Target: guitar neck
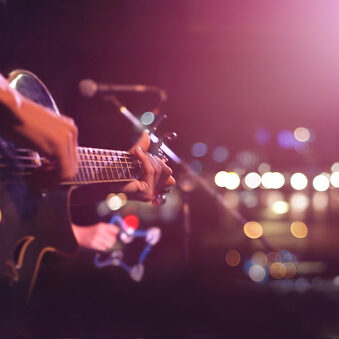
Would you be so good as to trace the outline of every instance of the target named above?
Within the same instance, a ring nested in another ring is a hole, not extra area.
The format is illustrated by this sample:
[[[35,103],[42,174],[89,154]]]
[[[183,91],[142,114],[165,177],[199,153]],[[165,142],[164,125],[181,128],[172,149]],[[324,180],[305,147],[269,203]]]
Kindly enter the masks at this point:
[[[139,178],[140,168],[140,163],[127,152],[86,147],[78,147],[79,170],[75,177],[67,181],[60,183],[63,185],[72,185],[111,182],[124,182]]]

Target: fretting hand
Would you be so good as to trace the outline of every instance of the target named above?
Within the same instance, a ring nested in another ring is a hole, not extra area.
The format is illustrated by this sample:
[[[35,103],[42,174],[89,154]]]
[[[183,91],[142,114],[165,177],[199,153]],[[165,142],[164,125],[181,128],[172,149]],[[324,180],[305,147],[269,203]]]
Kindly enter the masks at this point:
[[[135,155],[142,165],[143,177],[141,180],[134,180],[123,187],[122,191],[128,195],[130,199],[133,199],[143,201],[152,201],[155,205],[157,202],[157,196],[168,192],[171,187],[175,185],[175,180],[172,176],[172,170],[160,159],[158,157],[147,152],[150,146],[150,140],[147,133],[143,131],[143,133],[138,141],[130,150],[131,153]]]

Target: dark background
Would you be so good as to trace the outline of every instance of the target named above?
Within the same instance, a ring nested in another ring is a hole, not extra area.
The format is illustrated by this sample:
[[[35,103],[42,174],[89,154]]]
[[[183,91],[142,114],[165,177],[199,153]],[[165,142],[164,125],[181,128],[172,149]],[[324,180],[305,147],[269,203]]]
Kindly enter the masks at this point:
[[[169,99],[162,109],[168,116],[161,129],[178,132],[179,138],[173,145],[176,152],[191,161],[190,149],[193,143],[203,141],[212,149],[220,144],[226,146],[231,156],[225,163],[213,163],[210,152],[202,159],[204,176],[211,177],[219,170],[232,166],[240,151],[250,150],[277,171],[303,171],[307,173],[327,171],[337,159],[339,98],[337,94],[339,82],[338,3],[334,0],[240,1],[204,0],[92,1],[50,1],[24,1],[2,1],[0,67],[3,74],[15,68],[28,69],[38,75],[49,88],[62,112],[74,118],[80,130],[79,144],[128,150],[138,136],[134,130],[115,108],[98,96],[93,99],[83,98],[77,89],[80,79],[91,78],[104,83],[140,83],[154,85],[166,89]],[[162,224],[163,238],[146,263],[146,278],[140,285],[130,281],[125,272],[114,269],[95,270],[92,266],[93,253],[83,252],[78,259],[63,261],[51,257],[43,267],[35,298],[24,332],[60,336],[161,337],[206,338],[249,337],[272,338],[326,338],[337,333],[337,292],[311,290],[305,293],[284,294],[268,286],[251,283],[241,270],[225,268],[224,257],[230,237],[246,257],[252,248],[252,244],[237,235],[238,222],[228,217],[229,228],[222,228],[225,218],[216,202],[198,188],[188,196],[192,212],[192,233],[189,262],[184,260],[183,218],[180,212],[175,221]],[[326,250],[326,236],[321,246],[309,247],[300,255],[309,260],[326,260],[329,268],[324,278],[332,278],[337,272],[336,233],[337,213],[328,216],[324,223],[331,226],[331,255]],[[274,136],[282,129],[293,130],[301,125],[313,130],[314,140],[308,153],[301,155],[294,151],[279,148]],[[158,98],[150,94],[123,94],[119,99],[138,115],[153,108]],[[261,127],[271,132],[271,140],[265,145],[256,144],[255,133]],[[86,210],[76,211],[84,219],[93,217],[93,211],[87,205]],[[182,170],[173,165],[178,179]]]
[[[216,145],[226,145],[234,156],[238,150],[254,148],[276,166],[291,166],[292,162],[301,168],[305,167],[305,158],[291,153],[278,152],[274,136],[280,130],[305,126],[315,130],[316,140],[313,146],[313,162],[326,167],[337,159],[335,150],[338,76],[339,70],[337,62],[339,51],[337,43],[338,26],[335,1],[289,1],[272,3],[264,0],[254,3],[250,1],[166,1],[132,1],[9,1],[10,18],[6,29],[9,48],[5,47],[1,55],[3,72],[18,68],[26,68],[36,73],[47,84],[63,112],[75,118],[80,127],[80,142],[94,144],[113,144],[122,137],[110,128],[117,118],[113,108],[98,106],[98,102],[87,101],[79,96],[77,85],[82,78],[92,78],[99,82],[124,83],[143,83],[156,85],[167,90],[169,99],[163,111],[170,116],[165,128],[177,130],[180,137],[178,151],[187,154],[193,142],[205,141],[211,148]],[[138,114],[153,107],[152,98],[123,97]],[[268,128],[272,134],[271,142],[262,149],[253,144],[256,128]]]

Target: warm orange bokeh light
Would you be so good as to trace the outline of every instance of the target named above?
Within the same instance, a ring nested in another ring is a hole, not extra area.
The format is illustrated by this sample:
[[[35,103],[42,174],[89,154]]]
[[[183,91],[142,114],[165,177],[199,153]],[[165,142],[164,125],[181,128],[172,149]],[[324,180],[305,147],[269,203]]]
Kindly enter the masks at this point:
[[[257,222],[253,221],[248,221],[244,226],[244,233],[245,233],[247,237],[254,239],[260,238],[263,234],[263,228],[261,224]]]
[[[294,263],[290,262],[285,262],[283,264],[286,270],[285,277],[285,278],[290,279],[294,278],[296,274],[296,265]]]
[[[238,265],[240,263],[241,257],[240,253],[236,250],[232,249],[230,250],[228,250],[225,256],[225,260],[228,265],[233,267]]]
[[[279,262],[274,262],[276,263],[271,264],[269,270],[272,277],[272,278],[277,279],[281,279],[285,277],[286,273],[286,268],[283,264]]]
[[[307,225],[300,221],[297,221],[292,223],[290,229],[293,236],[297,238],[304,238],[306,237],[308,233],[308,230]]]

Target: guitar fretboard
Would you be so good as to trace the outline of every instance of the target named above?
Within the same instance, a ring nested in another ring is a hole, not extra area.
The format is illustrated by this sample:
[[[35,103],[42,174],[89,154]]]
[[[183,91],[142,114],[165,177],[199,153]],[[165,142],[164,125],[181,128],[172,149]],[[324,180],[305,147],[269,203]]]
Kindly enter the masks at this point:
[[[62,183],[62,184],[67,185],[95,183],[110,182],[118,182],[129,181],[138,178],[138,173],[140,166],[138,162],[127,152],[102,149],[85,147],[78,147],[79,167],[77,175],[70,180]]]

